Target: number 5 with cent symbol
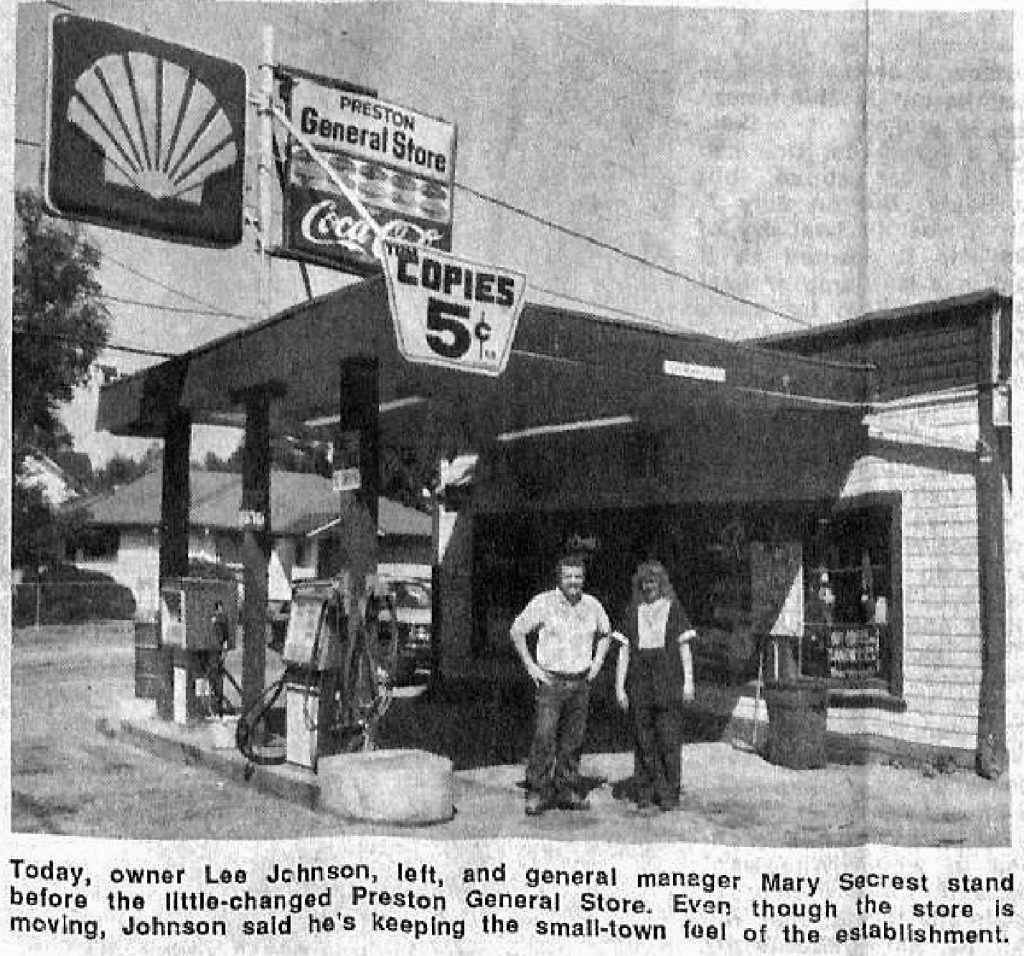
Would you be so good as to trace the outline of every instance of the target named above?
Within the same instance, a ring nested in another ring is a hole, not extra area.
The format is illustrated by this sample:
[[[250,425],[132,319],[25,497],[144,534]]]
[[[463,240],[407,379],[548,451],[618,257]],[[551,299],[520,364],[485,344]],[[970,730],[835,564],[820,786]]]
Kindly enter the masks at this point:
[[[433,351],[444,358],[455,359],[463,357],[468,351],[471,345],[470,331],[464,323],[470,321],[470,308],[445,302],[432,297],[428,301],[427,322],[427,343]],[[446,337],[445,333],[450,334],[450,340]]]

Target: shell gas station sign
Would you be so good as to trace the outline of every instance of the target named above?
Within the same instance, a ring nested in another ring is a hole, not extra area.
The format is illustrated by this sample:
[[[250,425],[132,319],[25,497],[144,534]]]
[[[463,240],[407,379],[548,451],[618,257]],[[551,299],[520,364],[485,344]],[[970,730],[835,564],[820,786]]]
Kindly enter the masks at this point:
[[[237,245],[242,238],[247,84],[245,70],[239,65],[107,23],[60,13],[52,19],[48,84],[44,195],[49,209],[57,215],[180,242],[219,247]]]
[[[409,361],[440,366],[483,375],[498,376],[505,370],[524,301],[526,278],[522,273],[471,262],[431,248],[385,241],[383,259],[391,312],[401,355]]]

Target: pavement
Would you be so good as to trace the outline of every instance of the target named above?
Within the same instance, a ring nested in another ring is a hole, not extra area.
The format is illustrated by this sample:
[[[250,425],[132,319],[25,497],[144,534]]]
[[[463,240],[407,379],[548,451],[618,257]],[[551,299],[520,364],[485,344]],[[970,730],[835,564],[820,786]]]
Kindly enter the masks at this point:
[[[1010,790],[1008,778],[990,782],[963,770],[918,769],[886,764],[833,764],[817,770],[795,770],[770,764],[745,743],[703,739],[695,726],[682,750],[684,793],[681,809],[667,813],[641,812],[614,795],[633,768],[621,714],[600,709],[591,716],[590,741],[580,769],[593,785],[589,811],[554,810],[535,818],[524,815],[523,760],[529,741],[529,705],[520,698],[455,689],[443,695],[409,687],[399,694],[381,726],[381,746],[429,750],[453,759],[455,816],[429,826],[405,827],[348,820],[319,808],[317,779],[310,771],[288,765],[254,768],[233,748],[230,729],[212,720],[189,728],[157,719],[153,702],[134,698],[132,636],[124,628],[85,627],[15,632],[12,648],[12,828],[16,831],[133,838],[276,838],[357,834],[392,834],[441,841],[511,837],[639,843],[679,842],[782,847],[850,846],[866,843],[937,847],[1005,846],[1010,844]]]

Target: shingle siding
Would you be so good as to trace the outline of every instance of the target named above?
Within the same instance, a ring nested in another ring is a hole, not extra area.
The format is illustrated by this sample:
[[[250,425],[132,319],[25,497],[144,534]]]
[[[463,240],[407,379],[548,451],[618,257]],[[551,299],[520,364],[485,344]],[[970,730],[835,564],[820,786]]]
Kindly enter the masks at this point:
[[[868,421],[883,433],[917,435],[928,456],[904,452],[897,444],[870,442],[868,455],[858,461],[850,473],[844,495],[899,491],[901,495],[902,641],[903,698],[907,710],[879,718],[864,712],[833,712],[829,726],[850,732],[857,723],[876,728],[859,732],[881,732],[916,744],[973,749],[976,744],[981,676],[981,643],[977,500],[971,446],[977,435],[977,401],[971,393],[961,397],[933,396],[930,404],[921,401],[885,406]],[[941,447],[941,442],[962,443],[963,449]],[[929,437],[937,441],[928,449]]]

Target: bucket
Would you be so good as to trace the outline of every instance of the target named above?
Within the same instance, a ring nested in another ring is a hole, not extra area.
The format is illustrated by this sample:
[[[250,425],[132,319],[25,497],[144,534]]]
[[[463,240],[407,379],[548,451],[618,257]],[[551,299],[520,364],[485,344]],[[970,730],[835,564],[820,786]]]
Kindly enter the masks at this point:
[[[764,689],[769,719],[767,758],[770,763],[795,769],[823,768],[827,763],[825,744],[827,712],[827,687],[824,682],[812,680],[799,680],[769,684]]]

